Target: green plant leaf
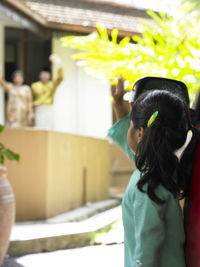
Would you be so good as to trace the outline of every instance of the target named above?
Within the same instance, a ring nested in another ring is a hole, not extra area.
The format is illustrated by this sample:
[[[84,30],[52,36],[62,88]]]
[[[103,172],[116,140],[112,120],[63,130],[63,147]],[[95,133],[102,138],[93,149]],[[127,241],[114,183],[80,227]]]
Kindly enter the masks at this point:
[[[117,44],[118,30],[117,29],[113,29],[111,32],[112,41],[115,46]]]
[[[7,159],[10,160],[14,160],[19,161],[20,157],[19,154],[17,154],[8,149],[6,149],[6,151],[4,153]]]
[[[4,159],[3,155],[0,155],[0,164],[4,164]]]
[[[1,125],[0,126],[0,133],[4,130],[5,126]]]
[[[102,39],[106,41],[110,40],[109,39],[107,32],[107,30],[105,26],[99,22],[97,22],[96,26],[99,32]]]
[[[125,37],[120,41],[119,46],[121,46],[122,47],[127,45],[130,41],[130,37]]]

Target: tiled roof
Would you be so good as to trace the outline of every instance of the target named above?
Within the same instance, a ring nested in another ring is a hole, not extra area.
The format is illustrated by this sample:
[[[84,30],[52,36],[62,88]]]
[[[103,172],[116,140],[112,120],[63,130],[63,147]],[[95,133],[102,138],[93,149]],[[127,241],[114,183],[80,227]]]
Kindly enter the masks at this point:
[[[133,4],[132,6],[125,4],[120,4],[112,2],[107,2],[104,0],[20,0],[26,3],[30,3],[35,4],[33,3],[44,4],[53,5],[62,7],[66,7],[79,8],[84,10],[85,9],[102,11],[103,12],[124,15],[137,16],[135,17],[142,16],[146,16],[146,14],[144,10],[138,8],[134,8]]]
[[[96,26],[96,22],[101,22],[109,29],[117,28],[122,36],[123,35],[138,33],[142,32],[139,26],[141,17],[148,17],[145,10],[141,10],[133,7],[133,6],[122,5],[103,1],[104,0],[94,0],[96,1],[88,0],[14,0],[23,3],[25,7],[31,11],[33,15],[40,16],[42,20],[46,22],[46,27],[54,29],[66,30],[70,30],[70,29],[78,31],[91,32]]]

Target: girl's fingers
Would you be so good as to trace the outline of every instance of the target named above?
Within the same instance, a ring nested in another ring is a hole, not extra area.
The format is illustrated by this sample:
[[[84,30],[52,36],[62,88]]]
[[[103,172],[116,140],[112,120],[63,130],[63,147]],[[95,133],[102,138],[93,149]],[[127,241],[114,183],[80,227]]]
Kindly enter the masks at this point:
[[[117,88],[116,92],[117,90],[117,94],[121,94],[124,90],[124,83],[123,79],[120,78],[118,81]]]
[[[111,93],[113,97],[116,93],[116,85],[113,85],[112,83],[111,88]]]

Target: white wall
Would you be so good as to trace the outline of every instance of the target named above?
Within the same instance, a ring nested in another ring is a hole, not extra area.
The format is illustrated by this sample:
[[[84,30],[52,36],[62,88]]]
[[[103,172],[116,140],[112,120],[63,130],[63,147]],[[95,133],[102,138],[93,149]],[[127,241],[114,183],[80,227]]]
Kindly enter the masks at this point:
[[[53,52],[62,58],[65,79],[58,89],[55,97],[54,108],[54,112],[55,130],[60,131],[95,137],[104,138],[108,130],[112,124],[112,109],[110,101],[110,94],[109,85],[87,75],[81,67],[77,66],[76,62],[72,59],[72,55],[75,51],[69,48],[62,47],[59,38],[53,38],[52,47]],[[56,67],[53,65],[53,75],[55,78],[56,72]]]
[[[0,75],[3,76],[4,72],[4,26],[1,22],[0,24]],[[0,88],[0,124],[4,124],[4,93],[2,88]]]

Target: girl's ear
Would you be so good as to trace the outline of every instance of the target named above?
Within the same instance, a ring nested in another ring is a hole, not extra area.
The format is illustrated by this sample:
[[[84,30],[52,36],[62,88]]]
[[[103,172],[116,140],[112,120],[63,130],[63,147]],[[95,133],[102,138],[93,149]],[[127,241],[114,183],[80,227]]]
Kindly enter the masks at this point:
[[[137,141],[138,145],[142,139],[144,135],[144,129],[145,128],[141,127],[137,129],[136,137]]]

